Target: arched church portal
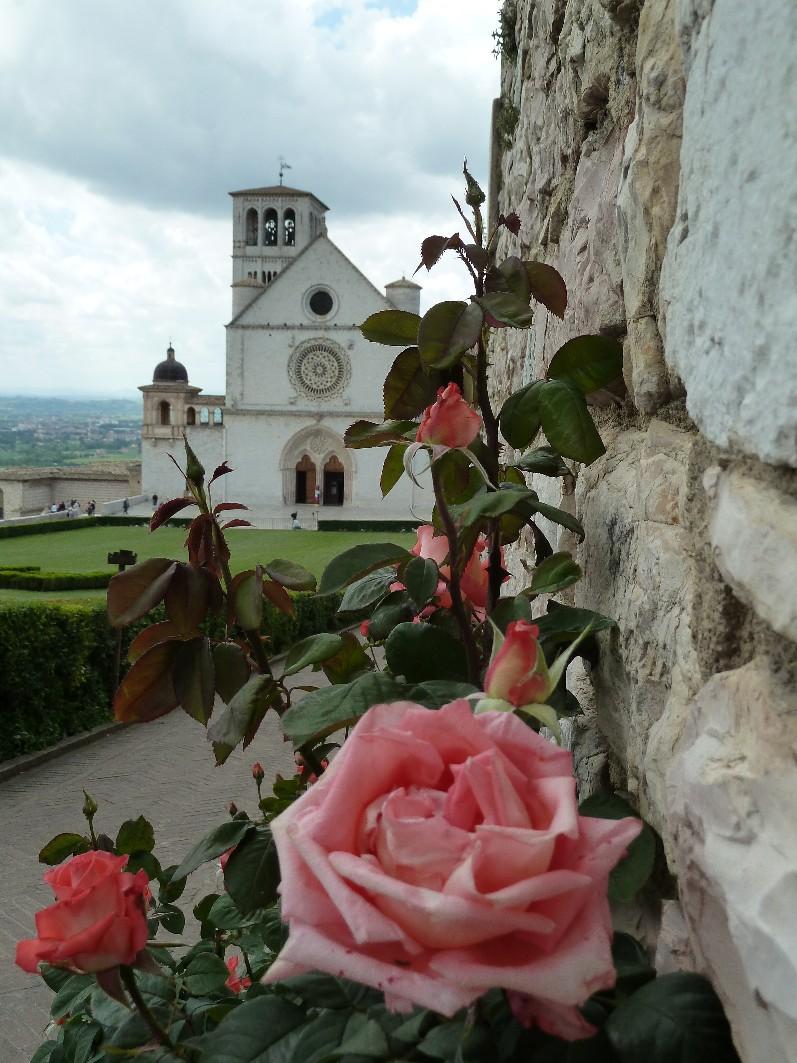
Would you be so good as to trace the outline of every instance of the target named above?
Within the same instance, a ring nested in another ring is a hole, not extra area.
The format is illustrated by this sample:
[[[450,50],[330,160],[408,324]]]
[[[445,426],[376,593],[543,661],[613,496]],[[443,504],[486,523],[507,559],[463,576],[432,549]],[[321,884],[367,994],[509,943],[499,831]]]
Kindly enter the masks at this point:
[[[283,500],[286,505],[301,504],[314,504],[317,488],[320,495],[320,504],[334,506],[350,503],[353,496],[355,470],[353,453],[346,449],[342,438],[328,428],[315,424],[299,430],[288,442],[283,449],[280,462],[283,479]]]

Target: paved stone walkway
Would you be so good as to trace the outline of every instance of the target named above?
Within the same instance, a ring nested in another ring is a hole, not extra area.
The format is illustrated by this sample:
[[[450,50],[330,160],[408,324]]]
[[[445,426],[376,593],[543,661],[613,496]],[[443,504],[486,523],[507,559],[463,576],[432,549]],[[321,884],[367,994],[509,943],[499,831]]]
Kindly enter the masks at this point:
[[[266,771],[266,786],[279,770],[286,776],[294,771],[291,747],[282,740],[276,715],[269,713],[254,743],[244,752],[236,750],[223,767],[215,768],[210,746],[201,727],[179,710],[162,719],[110,734],[99,741],[20,774],[0,784],[0,899],[3,917],[0,921],[0,1063],[26,1063],[44,1037],[52,994],[38,977],[27,975],[13,964],[16,940],[34,936],[34,913],[52,901],[52,894],[42,881],[43,866],[37,863],[37,852],[56,833],[86,829],[81,813],[83,786],[98,800],[97,830],[113,836],[124,819],[144,814],[156,829],[156,854],[164,867],[180,861],[194,842],[211,827],[224,820],[230,799],[251,813],[256,807],[256,791],[250,773],[251,764],[258,759]],[[208,865],[189,879],[189,886],[180,902],[189,911],[196,899],[216,888],[216,866]],[[296,685],[317,681],[318,674],[293,676]]]

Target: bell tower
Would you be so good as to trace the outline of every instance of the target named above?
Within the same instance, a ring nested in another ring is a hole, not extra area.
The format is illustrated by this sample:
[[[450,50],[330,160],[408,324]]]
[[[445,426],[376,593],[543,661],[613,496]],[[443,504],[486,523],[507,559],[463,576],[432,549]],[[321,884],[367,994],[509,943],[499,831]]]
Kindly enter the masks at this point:
[[[230,192],[233,203],[233,301],[232,312],[234,317],[300,253],[318,236],[326,233],[325,213],[329,208],[312,193],[280,184]]]

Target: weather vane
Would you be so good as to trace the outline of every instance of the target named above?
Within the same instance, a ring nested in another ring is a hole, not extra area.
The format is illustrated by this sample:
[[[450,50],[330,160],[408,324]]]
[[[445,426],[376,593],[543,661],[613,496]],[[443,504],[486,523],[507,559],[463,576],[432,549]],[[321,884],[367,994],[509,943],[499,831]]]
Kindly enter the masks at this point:
[[[282,187],[283,183],[283,177],[284,171],[288,169],[292,169],[291,165],[287,162],[283,156],[279,156],[279,183]]]

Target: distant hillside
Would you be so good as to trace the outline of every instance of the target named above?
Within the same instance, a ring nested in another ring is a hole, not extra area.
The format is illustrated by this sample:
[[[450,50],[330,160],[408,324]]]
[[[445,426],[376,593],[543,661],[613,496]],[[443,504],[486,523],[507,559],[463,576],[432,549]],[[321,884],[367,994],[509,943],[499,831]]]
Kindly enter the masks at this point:
[[[81,465],[90,462],[138,459],[140,455],[141,400],[132,399],[70,398],[0,395],[0,467]]]

